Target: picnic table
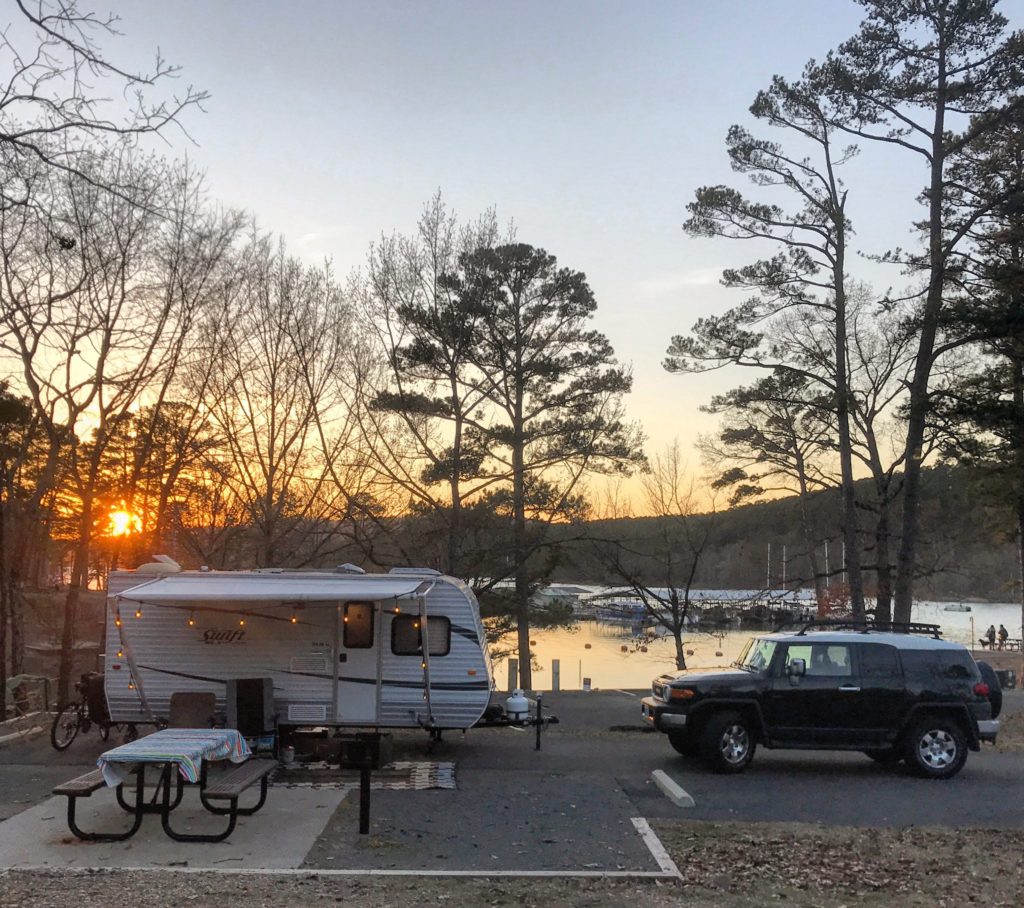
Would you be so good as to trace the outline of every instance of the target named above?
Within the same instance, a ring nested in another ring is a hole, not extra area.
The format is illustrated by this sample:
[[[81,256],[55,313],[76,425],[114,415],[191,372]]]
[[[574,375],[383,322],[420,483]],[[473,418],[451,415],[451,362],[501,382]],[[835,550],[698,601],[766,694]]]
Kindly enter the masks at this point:
[[[235,763],[244,762],[251,754],[241,733],[233,729],[175,729],[167,728],[107,751],[98,758],[97,763],[108,786],[115,787],[127,781],[133,768],[141,764],[159,764],[176,766],[181,777],[190,784],[199,782],[202,769],[207,761],[229,760]]]
[[[98,770],[56,788],[53,792],[68,796],[68,820],[71,831],[80,838],[91,840],[122,840],[135,834],[146,813],[159,813],[164,831],[169,837],[181,841],[212,842],[223,841],[233,832],[238,817],[255,813],[265,803],[268,776],[277,763],[266,760],[250,760],[250,751],[242,735],[235,729],[186,728],[163,730],[105,752],[97,760]],[[124,833],[89,833],[78,828],[74,819],[76,798],[89,796],[104,786],[115,788],[117,803],[135,818],[132,827]],[[228,816],[227,829],[215,834],[192,834],[179,832],[171,826],[171,813],[181,803],[185,783],[198,785],[200,801],[209,813]],[[253,808],[238,807],[239,795],[256,781],[262,782],[259,801]],[[144,793],[146,767],[158,768],[159,778],[152,800],[147,801]],[[227,760],[240,765],[222,774],[211,784],[208,773],[209,764]],[[123,790],[133,775],[136,779],[134,800],[126,799]],[[219,805],[217,801],[227,801],[227,807]]]

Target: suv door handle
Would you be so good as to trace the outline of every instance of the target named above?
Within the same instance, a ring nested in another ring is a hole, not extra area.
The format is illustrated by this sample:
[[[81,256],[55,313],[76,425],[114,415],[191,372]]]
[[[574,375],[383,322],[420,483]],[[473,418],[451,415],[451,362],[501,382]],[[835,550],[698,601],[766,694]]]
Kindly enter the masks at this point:
[[[860,686],[850,685],[843,685],[838,688],[839,691],[844,692],[860,692],[861,689]]]

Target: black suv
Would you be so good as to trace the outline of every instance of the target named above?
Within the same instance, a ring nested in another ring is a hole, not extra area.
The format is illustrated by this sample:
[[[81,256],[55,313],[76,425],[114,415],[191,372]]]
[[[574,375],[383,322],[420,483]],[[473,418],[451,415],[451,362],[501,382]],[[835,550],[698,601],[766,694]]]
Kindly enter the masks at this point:
[[[942,640],[938,625],[886,625],[810,622],[794,633],[780,632],[750,639],[733,669],[662,675],[652,683],[652,695],[641,702],[644,719],[666,735],[680,754],[703,757],[717,772],[740,773],[752,759],[758,742],[768,748],[859,750],[883,764],[905,760],[918,775],[939,779],[951,778],[964,766],[968,749],[979,751],[981,741],[995,742],[999,724],[992,709],[996,693],[982,678],[978,665],[964,646]]]

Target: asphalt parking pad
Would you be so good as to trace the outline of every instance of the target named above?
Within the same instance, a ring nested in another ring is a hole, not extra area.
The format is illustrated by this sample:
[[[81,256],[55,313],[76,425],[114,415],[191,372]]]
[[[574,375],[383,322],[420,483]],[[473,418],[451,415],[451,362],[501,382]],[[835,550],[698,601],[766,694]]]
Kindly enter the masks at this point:
[[[610,871],[655,872],[661,870],[632,821],[637,812],[618,785],[606,774],[583,772],[480,771],[459,766],[457,791],[373,791],[371,798],[371,833],[358,835],[358,794],[352,794],[340,807],[306,860],[305,867],[329,869],[496,871]]]
[[[158,814],[145,816],[140,830],[126,842],[84,842],[72,836],[66,822],[66,797],[54,797],[0,823],[0,868],[78,867],[133,868],[168,867],[211,868],[293,868],[299,866],[335,809],[346,795],[346,791],[304,789],[270,790],[265,806],[252,817],[240,817],[234,833],[221,844],[176,842],[164,834]],[[80,828],[91,831],[115,831],[129,828],[133,819],[116,805],[113,790],[101,790],[88,798],[80,798],[75,815]],[[195,789],[187,789],[182,804],[172,813],[171,827],[180,832],[215,832],[226,827],[226,818],[211,815],[202,808]],[[242,806],[259,796],[256,787],[242,798]]]

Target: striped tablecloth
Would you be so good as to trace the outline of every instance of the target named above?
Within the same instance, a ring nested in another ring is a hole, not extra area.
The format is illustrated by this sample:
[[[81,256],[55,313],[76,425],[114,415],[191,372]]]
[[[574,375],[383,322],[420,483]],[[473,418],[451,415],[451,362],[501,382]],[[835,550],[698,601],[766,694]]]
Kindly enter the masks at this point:
[[[193,783],[198,782],[203,761],[228,759],[237,763],[242,762],[250,756],[250,751],[243,737],[236,729],[165,729],[108,751],[99,757],[97,763],[108,786],[114,787],[127,781],[132,765],[140,763],[177,763],[180,772],[186,781]]]

